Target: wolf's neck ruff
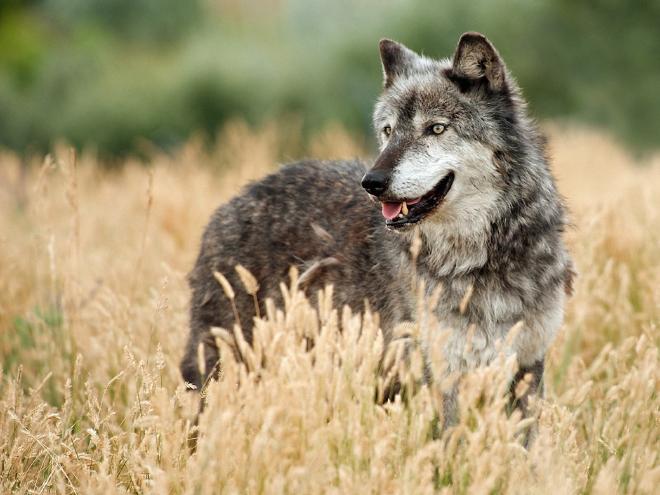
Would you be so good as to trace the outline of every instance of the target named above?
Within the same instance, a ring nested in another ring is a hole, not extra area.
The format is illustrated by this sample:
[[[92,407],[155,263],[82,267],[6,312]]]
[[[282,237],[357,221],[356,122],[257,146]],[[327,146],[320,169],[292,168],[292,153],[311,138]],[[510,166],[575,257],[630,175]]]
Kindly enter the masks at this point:
[[[488,261],[488,240],[490,236],[490,226],[478,222],[468,227],[464,226],[462,229],[442,228],[420,228],[422,247],[419,256],[420,273],[425,274],[432,282],[428,287],[434,287],[443,277],[452,277],[463,276],[483,267]]]

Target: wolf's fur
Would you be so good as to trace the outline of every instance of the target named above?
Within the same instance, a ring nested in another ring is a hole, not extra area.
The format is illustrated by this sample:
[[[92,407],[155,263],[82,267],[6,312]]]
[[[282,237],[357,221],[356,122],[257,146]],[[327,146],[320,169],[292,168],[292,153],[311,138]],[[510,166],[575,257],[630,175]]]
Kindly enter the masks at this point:
[[[519,321],[524,326],[506,351],[515,354],[521,368],[519,379],[529,370],[534,380],[531,390],[538,389],[545,353],[562,321],[565,292],[572,276],[571,263],[561,238],[566,223],[564,209],[547,164],[544,139],[527,115],[525,103],[495,48],[481,34],[463,34],[452,60],[431,60],[387,39],[380,43],[386,86],[375,107],[374,122],[380,145],[380,154],[366,178],[380,179],[379,200],[396,202],[425,195],[451,171],[455,174],[453,184],[438,207],[416,224],[389,230],[378,208],[359,185],[367,170],[360,162],[299,162],[247,187],[243,193],[215,212],[204,234],[199,257],[189,279],[192,290],[190,337],[181,367],[184,379],[200,388],[206,377],[200,375],[197,359],[199,343],[204,344],[207,371],[214,369],[219,355],[209,334],[210,326],[233,327],[232,307],[212,274],[221,271],[234,286],[240,286],[233,266],[243,264],[260,281],[259,301],[271,298],[281,303],[279,283],[286,278],[290,265],[315,269],[306,289],[310,292],[332,282],[336,304],[362,311],[365,300],[379,314],[387,341],[395,324],[415,317],[411,273],[422,275],[430,292],[442,285],[437,315],[449,335],[444,351],[450,371],[458,372],[493,361],[497,345]],[[252,298],[237,293],[236,300],[247,341],[251,341]],[[411,270],[410,242],[416,233],[422,239],[416,270]],[[443,133],[429,135],[427,130],[432,123],[446,126]],[[472,292],[468,305],[460,307],[467,291]]]

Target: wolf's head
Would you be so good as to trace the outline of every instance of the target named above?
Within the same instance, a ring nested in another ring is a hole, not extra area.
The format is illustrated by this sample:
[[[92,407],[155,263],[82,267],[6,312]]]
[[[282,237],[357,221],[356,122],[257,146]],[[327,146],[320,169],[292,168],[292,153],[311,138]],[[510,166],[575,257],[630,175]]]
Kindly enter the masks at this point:
[[[525,106],[519,94],[519,90],[494,46],[480,33],[466,33],[461,36],[452,59],[434,60],[419,55],[402,45],[390,40],[381,40],[380,47],[384,76],[384,90],[376,105],[373,119],[381,151],[372,168],[363,178],[362,187],[381,202],[382,213],[389,228],[403,229],[417,223],[423,227],[457,225],[477,227],[493,215],[510,180],[517,157],[527,153],[526,142],[538,152],[540,140],[534,127],[525,116]]]

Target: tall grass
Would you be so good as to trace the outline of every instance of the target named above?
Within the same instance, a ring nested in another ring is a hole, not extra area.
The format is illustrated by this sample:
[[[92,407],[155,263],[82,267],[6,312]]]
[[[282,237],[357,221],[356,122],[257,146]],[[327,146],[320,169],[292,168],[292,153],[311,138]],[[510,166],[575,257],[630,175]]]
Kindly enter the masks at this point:
[[[568,304],[565,326],[547,358],[546,397],[533,405],[540,416],[537,438],[529,452],[520,446],[519,437],[527,422],[506,414],[505,381],[513,363],[501,362],[468,375],[462,383],[460,424],[449,433],[437,434],[437,412],[442,384],[422,389],[405,404],[399,400],[381,407],[373,401],[382,342],[374,317],[331,307],[327,291],[311,302],[289,287],[284,308],[270,307],[256,327],[254,349],[243,348],[249,366],[235,363],[228,348],[222,379],[207,389],[208,407],[201,418],[196,454],[187,448],[197,407],[194,395],[185,391],[177,369],[187,331],[187,270],[192,266],[201,231],[212,210],[249,180],[264,175],[291,146],[291,136],[271,126],[254,131],[234,123],[224,130],[215,149],[208,151],[193,140],[175,156],[155,155],[149,168],[129,161],[119,170],[104,171],[90,154],[77,157],[62,148],[26,171],[11,153],[0,157],[0,493],[344,493],[654,493],[660,485],[658,363],[660,288],[660,159],[638,165],[608,138],[585,130],[549,128],[554,168],[572,210],[573,227],[567,235],[579,269],[575,295]],[[307,151],[321,157],[364,155],[363,147],[336,127],[321,133]],[[305,338],[315,338],[314,349],[305,351]],[[218,330],[221,347],[232,340]],[[428,318],[416,323],[417,330],[430,323]]]

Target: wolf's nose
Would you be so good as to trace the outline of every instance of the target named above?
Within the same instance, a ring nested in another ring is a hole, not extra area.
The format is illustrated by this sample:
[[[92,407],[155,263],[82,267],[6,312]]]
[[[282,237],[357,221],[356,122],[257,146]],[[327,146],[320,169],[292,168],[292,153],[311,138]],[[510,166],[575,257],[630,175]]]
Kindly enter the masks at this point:
[[[364,189],[369,193],[375,196],[379,196],[383,194],[386,190],[388,186],[388,182],[389,178],[388,174],[382,171],[377,170],[373,170],[364,175],[361,184]]]

